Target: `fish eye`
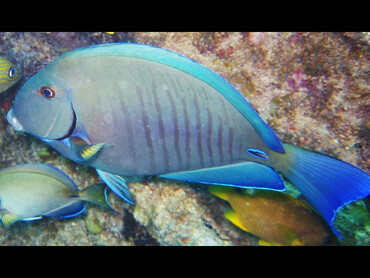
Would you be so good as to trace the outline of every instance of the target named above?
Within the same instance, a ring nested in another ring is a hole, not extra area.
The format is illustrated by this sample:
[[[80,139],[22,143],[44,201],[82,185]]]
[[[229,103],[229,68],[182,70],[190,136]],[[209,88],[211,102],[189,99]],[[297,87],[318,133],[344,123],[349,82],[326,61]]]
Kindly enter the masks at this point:
[[[43,86],[40,89],[40,93],[47,98],[53,98],[55,97],[55,93],[54,90],[49,87]]]
[[[16,71],[14,67],[11,67],[8,72],[8,76],[9,78],[13,78],[16,74]]]

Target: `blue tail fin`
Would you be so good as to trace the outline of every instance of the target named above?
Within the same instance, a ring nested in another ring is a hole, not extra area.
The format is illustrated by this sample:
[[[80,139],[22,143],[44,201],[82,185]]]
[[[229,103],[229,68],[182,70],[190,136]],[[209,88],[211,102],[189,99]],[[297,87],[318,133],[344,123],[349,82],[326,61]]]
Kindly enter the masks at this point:
[[[353,202],[366,197],[370,195],[370,176],[365,172],[347,163],[329,156],[295,147],[288,145],[283,145],[287,153],[281,156],[280,163],[276,162],[276,169],[281,171],[299,190],[305,197],[319,212],[329,224],[335,233],[340,237],[340,234],[333,227],[333,223],[337,213],[342,207]]]

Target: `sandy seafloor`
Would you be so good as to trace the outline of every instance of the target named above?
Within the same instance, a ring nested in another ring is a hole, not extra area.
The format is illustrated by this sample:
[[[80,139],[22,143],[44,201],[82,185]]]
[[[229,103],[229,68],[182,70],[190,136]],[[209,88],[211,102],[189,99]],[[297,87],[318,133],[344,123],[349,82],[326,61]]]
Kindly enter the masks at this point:
[[[29,135],[17,132],[6,122],[6,114],[11,106],[17,92],[24,82],[64,52],[80,47],[94,44],[114,42],[134,42],[154,45],[178,52],[199,62],[222,75],[238,89],[252,104],[264,119],[277,133],[283,142],[321,152],[341,159],[369,172],[368,150],[370,125],[369,119],[370,65],[369,59],[370,37],[369,33],[214,33],[194,33],[188,32],[172,33],[162,32],[137,33],[72,32],[62,33],[54,32],[4,33],[0,34],[0,56],[4,56],[23,68],[23,77],[20,82],[0,96],[0,169],[21,163],[36,162],[52,164],[66,172],[82,189],[100,180],[94,169],[79,165],[65,158],[39,140]],[[0,226],[0,245],[52,246],[99,245],[119,246],[136,245],[208,245],[216,246],[233,245],[257,245],[258,238],[242,231],[223,217],[223,212],[229,208],[228,203],[212,196],[204,185],[174,182],[157,178],[149,178],[128,184],[137,206],[128,205],[113,194],[109,195],[110,203],[120,214],[112,213],[87,204],[85,212],[75,218],[60,220],[47,218],[37,221],[16,223],[9,229]],[[338,215],[335,225],[345,238],[338,243],[344,245],[369,245],[370,225],[367,207],[370,203],[366,200],[346,207]]]

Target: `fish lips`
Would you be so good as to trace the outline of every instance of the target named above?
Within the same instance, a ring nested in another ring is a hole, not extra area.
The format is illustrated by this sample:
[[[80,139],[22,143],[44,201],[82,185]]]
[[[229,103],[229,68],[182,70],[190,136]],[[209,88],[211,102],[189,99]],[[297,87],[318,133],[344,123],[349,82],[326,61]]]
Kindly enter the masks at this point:
[[[16,131],[23,132],[27,132],[22,125],[14,115],[13,108],[11,108],[8,112],[6,117],[8,122]],[[72,106],[72,112],[73,118],[72,123],[67,134],[63,136],[58,138],[54,138],[53,140],[57,140],[60,141],[69,137],[72,135],[76,127],[76,115],[74,110]],[[45,138],[48,139],[50,138]]]
[[[19,122],[16,117],[15,117],[13,112],[13,108],[9,110],[6,117],[9,124],[17,131],[25,131],[23,127]]]

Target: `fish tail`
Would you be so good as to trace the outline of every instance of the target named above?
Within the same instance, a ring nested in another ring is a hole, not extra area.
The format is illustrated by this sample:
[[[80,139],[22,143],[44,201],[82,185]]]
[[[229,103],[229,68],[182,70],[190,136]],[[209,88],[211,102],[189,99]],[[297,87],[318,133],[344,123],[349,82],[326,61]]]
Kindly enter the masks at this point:
[[[284,145],[286,152],[285,154],[274,153],[272,160],[272,167],[281,172],[294,184],[307,200],[312,204],[328,223],[335,234],[341,237],[339,233],[333,227],[333,223],[337,213],[340,209],[346,205],[366,197],[370,195],[370,176],[365,172],[345,162],[326,155],[296,147],[289,145]]]
[[[107,199],[107,195],[106,191],[107,187],[102,183],[98,183],[100,184],[94,184],[81,191],[79,195],[81,200],[90,202],[104,209],[117,211],[112,208]]]

